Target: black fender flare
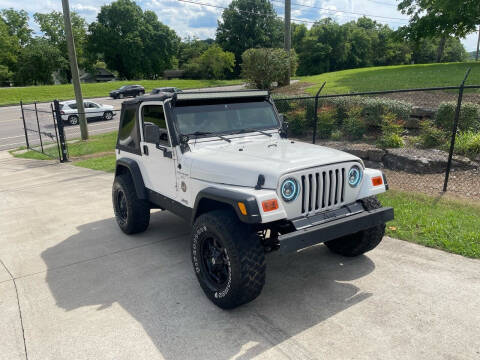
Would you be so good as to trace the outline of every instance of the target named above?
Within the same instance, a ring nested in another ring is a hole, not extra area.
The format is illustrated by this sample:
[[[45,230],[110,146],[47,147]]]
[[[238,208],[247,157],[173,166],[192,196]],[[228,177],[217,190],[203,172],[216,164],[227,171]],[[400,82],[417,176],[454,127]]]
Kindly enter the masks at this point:
[[[262,220],[256,198],[252,195],[230,190],[212,187],[208,187],[200,191],[197,195],[194,206],[192,216],[192,223],[196,219],[201,201],[205,199],[211,200],[229,205],[234,209],[238,217],[242,222],[251,224],[260,223]],[[245,206],[247,212],[247,216],[242,214],[238,206],[238,202],[242,202]]]
[[[147,200],[148,196],[140,169],[136,161],[132,159],[128,158],[121,158],[116,161],[115,177],[125,171],[122,169],[127,169],[131,176],[135,187],[136,193],[138,198],[143,200]]]

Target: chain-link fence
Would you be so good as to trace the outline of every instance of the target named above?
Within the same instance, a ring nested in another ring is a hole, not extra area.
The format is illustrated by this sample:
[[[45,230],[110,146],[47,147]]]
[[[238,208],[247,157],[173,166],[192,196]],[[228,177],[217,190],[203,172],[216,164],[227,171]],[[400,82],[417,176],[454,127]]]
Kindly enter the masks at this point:
[[[431,193],[446,191],[449,180],[450,190],[480,199],[480,178],[478,170],[480,161],[480,86],[454,87],[403,90],[348,94],[328,94],[326,89],[316,97],[275,98],[276,107],[288,123],[288,132],[290,137],[349,152],[363,159],[366,166],[384,169],[394,185],[407,190]]]

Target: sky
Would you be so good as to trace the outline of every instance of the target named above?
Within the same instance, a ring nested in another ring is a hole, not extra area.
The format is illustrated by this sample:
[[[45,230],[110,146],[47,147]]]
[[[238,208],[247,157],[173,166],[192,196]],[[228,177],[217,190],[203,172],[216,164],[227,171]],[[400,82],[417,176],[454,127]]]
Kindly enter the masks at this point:
[[[313,21],[328,17],[334,18],[337,22],[342,23],[354,20],[364,14],[368,15],[379,22],[387,24],[394,29],[407,23],[408,18],[396,10],[396,0],[292,0],[292,20],[298,23],[302,21],[309,27]],[[201,39],[214,38],[218,19],[221,17],[222,9],[183,2],[178,0],[136,0],[137,4],[145,10],[151,10],[156,13],[160,21],[175,30],[180,37],[196,37]],[[0,9],[6,8],[25,9],[31,16],[36,12],[48,12],[52,10],[62,11],[61,0],[44,0],[38,1],[26,0],[22,1],[14,0],[0,0]],[[110,3],[112,1],[84,0],[70,0],[70,8],[80,14],[90,22],[94,21],[102,5]],[[471,34],[462,41],[467,51],[472,51],[476,49],[477,39],[478,34]],[[227,7],[231,0],[185,0],[223,7]],[[283,16],[283,0],[272,1],[279,16]],[[39,32],[38,26],[31,20],[31,25],[35,32]]]

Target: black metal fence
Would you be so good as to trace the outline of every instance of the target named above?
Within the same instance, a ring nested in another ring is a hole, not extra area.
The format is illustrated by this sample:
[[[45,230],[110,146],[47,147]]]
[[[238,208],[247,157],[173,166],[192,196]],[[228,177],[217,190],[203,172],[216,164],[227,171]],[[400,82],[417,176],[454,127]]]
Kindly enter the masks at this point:
[[[480,196],[480,174],[478,170],[480,159],[480,85],[464,85],[469,73],[459,86],[438,87],[338,94],[328,94],[328,86],[322,85],[315,96],[280,97],[274,96],[276,107],[289,124],[289,137],[353,153],[363,159],[367,166],[376,167],[404,174],[399,177],[406,188],[416,181],[430,182],[422,186],[445,191],[452,182],[451,171],[468,171],[457,172],[453,179],[452,189],[461,188],[468,192],[470,188]],[[64,161],[68,160],[68,143],[81,137],[78,112],[62,113],[60,104],[56,101],[47,107],[43,104],[21,105],[27,148]],[[118,130],[118,124],[106,121],[94,122],[89,118],[89,135]],[[87,110],[84,115],[105,120],[103,110],[96,114],[95,109]],[[112,109],[114,117],[120,113],[120,109]]]
[[[25,136],[26,148],[42,154],[53,159],[63,160],[59,139],[59,129],[53,109],[52,104],[38,104],[36,103],[25,105],[21,101],[20,105]]]
[[[350,152],[362,158],[367,165],[404,173],[402,182],[415,179],[420,181],[417,175],[426,175],[423,179],[430,179],[435,184],[423,184],[422,187],[430,187],[446,192],[452,171],[468,171],[454,176],[453,188],[464,188],[465,194],[470,190],[480,197],[480,177],[478,170],[480,159],[480,85],[464,85],[469,73],[468,71],[460,86],[439,87],[340,94],[327,94],[328,88],[324,83],[315,96],[301,96],[293,98],[275,97],[275,105],[289,123],[289,136],[298,139]]]

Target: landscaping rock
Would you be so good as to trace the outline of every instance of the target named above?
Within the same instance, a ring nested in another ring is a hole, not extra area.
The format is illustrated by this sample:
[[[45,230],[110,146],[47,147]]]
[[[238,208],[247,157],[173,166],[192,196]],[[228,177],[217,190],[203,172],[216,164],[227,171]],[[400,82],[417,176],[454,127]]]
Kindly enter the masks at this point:
[[[448,153],[440,150],[428,150],[405,148],[399,149],[388,149],[386,154],[383,158],[383,164],[388,169],[406,171],[404,172],[423,174],[442,173],[446,170],[448,159]],[[452,162],[452,169],[469,170],[474,169],[479,166],[477,163],[473,162],[467,158],[459,156],[455,156]]]
[[[374,148],[368,150],[368,160],[375,162],[382,162],[383,158],[386,153],[386,151],[382,149]]]

